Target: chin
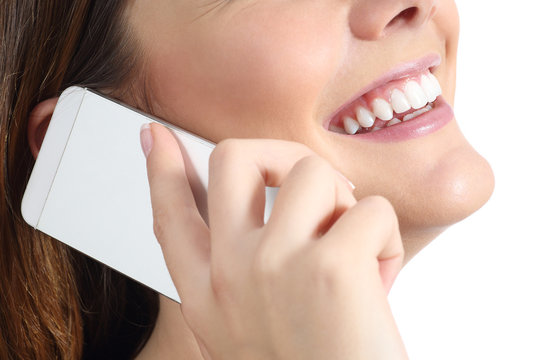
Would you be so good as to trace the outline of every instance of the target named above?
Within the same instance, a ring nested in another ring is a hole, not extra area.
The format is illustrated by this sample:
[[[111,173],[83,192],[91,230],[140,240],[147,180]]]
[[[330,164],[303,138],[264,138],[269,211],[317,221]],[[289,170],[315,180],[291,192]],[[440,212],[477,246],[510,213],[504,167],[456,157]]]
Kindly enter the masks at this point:
[[[355,196],[359,199],[369,195],[380,195],[386,197],[393,205],[399,220],[400,229],[405,250],[405,263],[450,226],[466,218],[478,210],[489,200],[494,188],[494,176],[491,168],[486,159],[479,155],[464,137],[454,119],[444,127],[431,134],[391,145],[386,144],[371,163],[366,160],[360,161],[361,166],[354,172],[359,176],[351,177],[352,172],[343,172],[356,182]]]
[[[466,142],[463,146],[453,149],[445,157],[433,170],[429,180],[424,184],[425,188],[421,194],[402,198],[395,202],[394,206],[398,216],[402,238],[405,250],[405,263],[450,226],[468,217],[482,207],[490,198],[494,189],[494,175],[488,162]]]

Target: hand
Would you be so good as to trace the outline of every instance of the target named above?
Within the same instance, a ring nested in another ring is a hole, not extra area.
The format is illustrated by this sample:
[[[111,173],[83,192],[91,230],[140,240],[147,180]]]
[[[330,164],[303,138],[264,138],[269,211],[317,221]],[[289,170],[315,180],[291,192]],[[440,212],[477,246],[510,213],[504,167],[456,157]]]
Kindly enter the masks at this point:
[[[154,231],[161,245],[167,265],[182,301],[181,308],[186,321],[193,332],[206,359],[405,359],[406,353],[386,299],[387,292],[401,267],[403,252],[396,215],[388,201],[380,197],[368,197],[356,202],[350,184],[325,161],[304,146],[296,143],[274,140],[227,140],[217,145],[211,157],[208,195],[209,227],[202,219],[197,209],[184,169],[182,155],[175,137],[163,126],[151,124],[152,144],[147,157],[147,164],[154,218]],[[281,186],[268,223],[263,222],[265,186]]]

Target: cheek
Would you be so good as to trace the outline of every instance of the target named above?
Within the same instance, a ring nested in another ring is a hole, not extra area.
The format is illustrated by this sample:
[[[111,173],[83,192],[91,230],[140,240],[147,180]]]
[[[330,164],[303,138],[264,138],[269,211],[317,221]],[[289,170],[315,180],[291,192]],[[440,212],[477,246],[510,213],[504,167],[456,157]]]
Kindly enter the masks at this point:
[[[441,37],[445,44],[445,52],[444,59],[446,71],[444,74],[439,73],[436,75],[440,76],[444,85],[444,95],[446,100],[453,105],[456,85],[456,65],[459,35],[459,17],[455,2],[452,0],[443,0],[439,2],[438,10],[433,20],[436,27],[436,31]]]
[[[283,137],[293,129],[298,118],[312,117],[320,93],[339,66],[343,45],[338,39],[342,39],[339,28],[328,26],[328,21],[322,21],[322,15],[316,12],[299,17],[296,11],[279,12],[272,9],[262,10],[249,8],[223,23],[213,25],[211,29],[191,34],[187,34],[158,55],[152,67],[154,93],[168,119],[181,119],[185,127],[215,141],[225,137],[262,136]]]
[[[458,10],[456,4],[454,0],[440,0],[439,3],[436,14],[435,15],[434,20],[438,25],[440,29],[450,37],[451,37],[453,41],[457,41],[457,37],[459,36],[459,26],[460,28]]]

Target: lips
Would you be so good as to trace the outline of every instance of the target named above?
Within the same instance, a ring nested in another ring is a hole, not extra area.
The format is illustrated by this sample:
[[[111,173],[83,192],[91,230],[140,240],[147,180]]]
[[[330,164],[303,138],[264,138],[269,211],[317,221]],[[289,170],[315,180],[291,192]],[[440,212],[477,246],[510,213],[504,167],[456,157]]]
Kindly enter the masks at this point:
[[[414,62],[404,64],[391,71],[362,90],[358,95],[338,109],[327,122],[325,126],[329,131],[356,137],[386,139],[395,138],[399,133],[397,128],[401,128],[406,134],[397,138],[417,136],[421,133],[424,134],[426,129],[435,130],[449,121],[447,117],[454,118],[450,107],[440,96],[442,92],[439,83],[430,70],[440,63],[440,57],[436,55],[431,55]],[[443,119],[431,119],[439,124],[433,127],[425,123],[426,116],[431,114],[445,115]],[[414,132],[414,124],[408,124],[404,128],[405,122],[414,122],[423,129],[419,132]],[[422,124],[415,120],[420,117],[424,118]],[[381,134],[392,130],[390,136]],[[375,133],[381,133],[374,137]],[[434,110],[439,107],[438,111]]]

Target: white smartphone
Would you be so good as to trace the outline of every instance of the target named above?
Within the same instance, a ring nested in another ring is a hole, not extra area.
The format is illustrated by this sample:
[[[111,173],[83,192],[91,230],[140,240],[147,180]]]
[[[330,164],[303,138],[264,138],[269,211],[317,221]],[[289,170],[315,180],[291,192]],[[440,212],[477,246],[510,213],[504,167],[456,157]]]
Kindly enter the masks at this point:
[[[181,143],[188,177],[200,212],[206,218],[206,194],[208,183],[208,159],[215,145],[204,139],[106,97],[89,89],[78,87],[70,87],[63,92],[59,99],[37,158],[22,201],[22,215],[28,224],[170,298],[180,303],[180,299],[167,269],[160,247],[154,235],[151,203],[144,156],[140,146],[139,133],[142,125],[151,122],[158,122],[172,129]],[[269,215],[277,189],[267,187],[265,222]]]

